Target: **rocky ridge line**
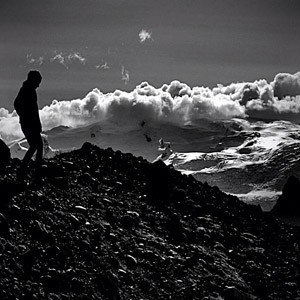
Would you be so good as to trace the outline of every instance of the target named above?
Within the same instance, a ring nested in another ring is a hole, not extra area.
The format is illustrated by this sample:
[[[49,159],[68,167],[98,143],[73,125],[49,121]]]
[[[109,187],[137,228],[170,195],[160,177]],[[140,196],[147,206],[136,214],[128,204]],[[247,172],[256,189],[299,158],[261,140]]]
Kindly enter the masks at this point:
[[[20,162],[16,158],[6,167],[0,180],[1,207],[0,224],[0,299],[7,299],[231,299],[296,299],[300,296],[299,229],[282,223],[267,213],[263,213],[259,207],[246,205],[233,196],[227,195],[215,187],[196,181],[193,177],[184,175],[160,162],[151,164],[142,158],[109,149],[103,150],[86,142],[81,149],[59,155],[47,161],[39,181],[34,182],[31,171],[23,184],[16,182],[16,171]]]

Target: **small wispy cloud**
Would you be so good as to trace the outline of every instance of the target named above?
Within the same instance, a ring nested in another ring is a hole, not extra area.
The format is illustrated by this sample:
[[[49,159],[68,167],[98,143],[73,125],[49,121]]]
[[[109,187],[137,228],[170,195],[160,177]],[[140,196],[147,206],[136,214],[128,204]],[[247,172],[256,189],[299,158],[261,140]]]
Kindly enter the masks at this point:
[[[43,56],[37,57],[39,58],[35,58],[31,55],[33,54],[27,54],[26,59],[28,64],[38,65],[42,65],[44,61],[44,57]]]
[[[85,65],[86,61],[86,58],[82,56],[79,52],[75,52],[67,53],[59,52],[55,51],[55,55],[51,58],[50,59],[51,62],[58,62],[58,63],[63,65],[66,69],[68,69],[68,65],[72,63],[74,61],[78,61],[82,64]]]
[[[67,57],[68,61],[77,60],[82,64],[84,65],[86,62],[86,58],[85,58],[78,52],[72,52],[74,53],[70,53]]]
[[[107,62],[106,60],[104,63],[105,64],[100,65],[96,65],[96,69],[104,69],[105,70],[110,69],[110,67]]]
[[[125,69],[125,68],[122,64],[121,76],[121,80],[124,81],[125,85],[127,85],[129,81],[130,77],[129,79],[129,71]]]
[[[144,29],[142,29],[139,33],[139,34],[140,43],[144,43],[147,40],[152,40],[153,42],[152,34],[153,33]]]
[[[68,68],[67,63],[65,57],[62,52],[58,53],[57,53],[53,56],[55,57],[50,58],[51,63],[52,62],[56,62],[55,61],[59,63],[60,64],[62,64],[67,70]]]

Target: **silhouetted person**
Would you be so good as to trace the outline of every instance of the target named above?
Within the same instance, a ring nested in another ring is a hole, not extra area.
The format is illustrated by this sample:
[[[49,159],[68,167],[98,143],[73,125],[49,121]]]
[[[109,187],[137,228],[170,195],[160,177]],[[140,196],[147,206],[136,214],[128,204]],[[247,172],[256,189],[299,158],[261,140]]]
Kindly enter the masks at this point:
[[[41,82],[42,78],[41,74],[37,71],[33,70],[28,73],[27,80],[23,84],[14,102],[14,107],[19,117],[21,128],[26,138],[29,145],[29,148],[24,157],[22,161],[20,171],[20,175],[24,175],[24,171],[26,167],[29,163],[36,150],[36,164],[38,168],[41,165],[43,156],[43,143],[41,135],[42,128],[39,115],[39,111],[37,103],[37,95],[36,90],[39,86]]]

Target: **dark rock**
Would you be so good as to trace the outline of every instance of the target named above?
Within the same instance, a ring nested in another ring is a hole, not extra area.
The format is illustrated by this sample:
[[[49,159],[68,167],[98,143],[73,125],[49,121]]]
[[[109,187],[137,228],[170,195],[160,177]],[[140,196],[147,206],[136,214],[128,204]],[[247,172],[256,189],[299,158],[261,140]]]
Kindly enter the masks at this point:
[[[294,176],[290,176],[292,177],[289,177],[286,183],[283,188],[282,194],[277,201],[277,202],[271,211],[274,214],[281,216],[295,216],[300,217],[300,183],[299,179]]]
[[[184,190],[182,189],[178,189],[176,188],[172,191],[171,196],[171,201],[178,204],[180,203],[181,204],[186,202],[186,194]]]
[[[147,142],[151,142],[152,140],[150,136],[146,134],[144,134],[144,136]]]
[[[131,255],[126,255],[126,263],[129,268],[136,268],[137,266],[137,259]]]
[[[0,214],[0,236],[3,237],[8,237],[9,235],[9,226],[7,218],[1,213]]]
[[[88,208],[84,208],[86,207],[79,205],[77,205],[74,207],[76,211],[80,213],[85,214],[88,212],[87,209]]]
[[[7,210],[11,202],[12,197],[19,193],[24,189],[22,184],[16,182],[4,180],[2,181],[0,181],[0,211],[2,211],[2,212]]]
[[[122,269],[118,269],[118,277],[120,280],[120,281],[125,283],[126,285],[131,286],[134,284],[134,281],[132,277],[129,272]]]
[[[80,293],[83,291],[84,284],[79,278],[73,277],[71,280],[71,287],[74,292],[79,294]]]
[[[75,215],[71,214],[70,215],[70,221],[73,227],[74,228],[78,228],[82,223]]]
[[[3,140],[1,138],[0,141],[0,169],[4,166],[8,164],[11,158],[11,155],[10,150]]]
[[[171,240],[175,243],[180,243],[186,241],[186,236],[182,223],[178,214],[173,214],[167,221],[166,228],[168,231],[170,235]]]
[[[55,186],[61,189],[67,188],[68,186],[68,178],[66,177],[50,177],[49,181]]]
[[[124,227],[128,229],[132,228],[133,227],[138,225],[139,221],[139,214],[138,214],[135,212],[128,211],[126,215],[125,215],[120,218],[120,222],[122,225]]]
[[[45,225],[40,222],[36,220],[35,220],[33,221],[32,221],[29,228],[30,230],[31,236],[32,234],[33,239],[40,240],[45,240],[49,237],[49,233],[45,226]]]
[[[163,161],[159,160],[153,163],[149,166],[148,171],[149,180],[148,185],[148,191],[147,193],[150,201],[157,205],[166,205],[169,201],[169,197],[173,188],[173,183],[172,178],[170,173],[170,169]]]
[[[48,162],[48,164],[46,165],[42,165],[42,167],[40,171],[41,176],[50,177],[48,178],[59,177],[63,177],[66,175],[65,172],[65,171],[62,165],[55,163]]]
[[[16,205],[12,205],[11,208],[10,213],[11,211],[11,215],[14,219],[18,219],[21,216],[22,212],[20,207]]]
[[[113,272],[109,271],[105,272],[107,273],[100,273],[96,278],[96,282],[101,290],[102,293],[109,299],[113,300],[117,300],[121,299],[119,288],[119,282],[118,278]]]
[[[245,147],[240,149],[237,151],[241,154],[250,154],[252,152],[251,148]]]
[[[64,169],[69,170],[67,171],[72,171],[76,170],[76,166],[73,162],[64,160],[62,163]]]
[[[236,287],[232,286],[227,286],[224,292],[224,300],[249,300],[254,299],[249,295],[245,294],[237,289]]]
[[[22,296],[21,300],[38,300],[37,294],[36,296],[32,290],[26,290]]]
[[[31,249],[22,254],[21,259],[22,257],[23,269],[25,276],[30,276],[30,275],[32,271],[33,266],[36,259],[36,254],[34,250],[32,249]]]
[[[299,255],[300,235],[298,229],[280,222],[270,214],[266,214],[258,207],[245,204],[237,198],[201,182],[190,176],[184,176],[161,161],[153,164],[132,155],[109,149],[104,150],[86,143],[82,149],[60,154],[51,159],[45,159],[46,170],[51,169],[39,185],[32,184],[32,170],[18,192],[14,180],[16,171],[20,164],[19,160],[11,161],[5,168],[6,172],[0,179],[1,191],[9,191],[8,208],[4,213],[4,236],[0,238],[0,299],[22,299],[27,292],[29,299],[141,299],[295,299],[299,298]],[[68,183],[65,189],[53,183],[52,176],[66,178]]]

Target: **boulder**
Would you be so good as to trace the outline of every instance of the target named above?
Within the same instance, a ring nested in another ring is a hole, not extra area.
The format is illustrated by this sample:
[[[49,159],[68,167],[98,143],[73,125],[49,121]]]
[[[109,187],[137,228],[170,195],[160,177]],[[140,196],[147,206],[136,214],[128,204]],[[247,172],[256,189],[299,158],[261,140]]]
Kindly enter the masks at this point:
[[[3,212],[7,210],[11,202],[12,197],[21,192],[23,188],[21,184],[19,183],[6,180],[0,180],[0,211]]]
[[[1,138],[0,141],[0,166],[3,165],[5,165],[10,161],[11,157],[10,149],[9,148]]]
[[[9,236],[9,226],[7,218],[1,213],[0,214],[0,236],[5,238]]]
[[[170,169],[162,160],[159,160],[154,162],[149,166],[147,174],[149,179],[148,184],[148,189],[147,193],[150,201],[159,205],[163,205],[169,202],[169,197],[173,188],[173,184]]]
[[[271,211],[273,213],[280,216],[300,216],[300,183],[299,179],[294,176],[290,176],[287,181],[283,188],[282,194],[279,198],[277,202]]]

